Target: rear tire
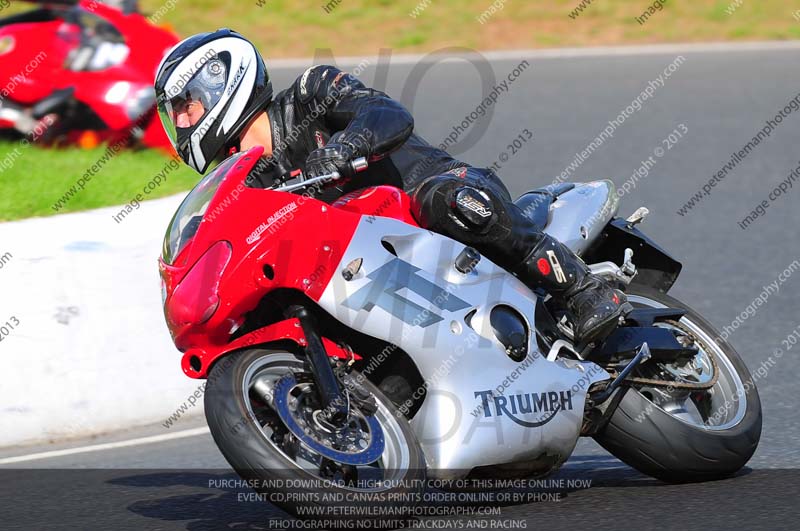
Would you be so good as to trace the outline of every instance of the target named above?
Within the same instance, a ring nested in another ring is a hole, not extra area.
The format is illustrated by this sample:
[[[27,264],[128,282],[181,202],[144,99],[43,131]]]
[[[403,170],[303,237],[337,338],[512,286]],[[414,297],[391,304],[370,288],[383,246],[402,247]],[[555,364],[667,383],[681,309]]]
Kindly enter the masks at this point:
[[[696,312],[676,299],[655,290],[636,287],[628,293],[634,301],[645,301],[644,306],[665,306],[687,310],[682,322],[689,321],[708,335],[735,371],[743,386],[738,389],[745,399],[744,407],[737,401],[736,406],[743,410],[743,416],[731,426],[705,428],[678,418],[658,406],[635,388],[628,388],[606,427],[594,437],[600,445],[627,464],[645,474],[669,482],[690,482],[716,479],[732,475],[743,467],[753,455],[760,439],[762,424],[762,414],[759,396],[750,374],[741,358],[732,346],[721,338],[712,325]]]

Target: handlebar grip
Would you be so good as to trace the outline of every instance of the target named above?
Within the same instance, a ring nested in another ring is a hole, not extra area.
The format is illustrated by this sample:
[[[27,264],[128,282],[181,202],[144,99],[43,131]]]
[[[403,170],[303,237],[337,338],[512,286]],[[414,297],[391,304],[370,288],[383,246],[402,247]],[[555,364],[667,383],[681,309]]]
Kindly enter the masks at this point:
[[[368,162],[366,157],[360,157],[349,162],[352,173],[354,174],[362,172],[368,168]],[[338,172],[335,171],[329,175],[324,177],[325,179],[338,180],[343,176]]]
[[[285,184],[275,189],[288,192],[303,188],[315,183],[333,180],[338,180],[342,177],[338,172],[334,171],[332,174],[319,176],[310,179],[306,179],[302,173],[299,174],[300,182],[293,184]],[[368,161],[366,157],[361,157],[350,161],[350,167],[353,173],[358,173],[368,169]],[[292,178],[298,175],[292,174]]]

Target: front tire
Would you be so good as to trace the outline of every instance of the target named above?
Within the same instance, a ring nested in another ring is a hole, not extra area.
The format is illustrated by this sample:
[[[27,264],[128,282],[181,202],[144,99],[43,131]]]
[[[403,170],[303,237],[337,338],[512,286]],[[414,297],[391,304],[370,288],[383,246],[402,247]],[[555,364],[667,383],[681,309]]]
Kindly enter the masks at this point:
[[[720,376],[716,384],[704,394],[697,392],[687,394],[688,406],[681,407],[670,402],[667,394],[657,397],[642,388],[631,388],[627,390],[607,426],[594,437],[600,445],[627,464],[645,474],[669,482],[687,482],[711,480],[729,476],[741,469],[753,455],[760,439],[762,424],[762,413],[759,397],[753,379],[741,358],[732,346],[720,337],[712,325],[696,312],[676,299],[655,290],[637,287],[630,290],[628,296],[634,306],[682,308],[687,314],[678,322],[707,344],[716,361]]]
[[[329,509],[334,505],[381,507],[404,505],[410,508],[424,483],[426,466],[422,451],[408,422],[373,384],[366,380],[360,384],[377,399],[378,410],[374,415],[383,430],[386,448],[377,462],[358,469],[348,465],[337,467],[343,477],[334,478],[322,474],[337,466],[330,459],[325,459],[293,436],[268,404],[259,402],[259,394],[253,387],[290,372],[298,376],[306,372],[308,366],[303,358],[290,352],[260,349],[252,349],[233,353],[216,363],[209,376],[205,394],[205,415],[214,440],[228,462],[240,476],[262,487],[255,489],[269,496],[269,501],[296,516],[326,519],[339,517],[329,515]],[[292,481],[305,493],[313,490],[320,495],[314,499],[293,500],[280,495],[280,486]],[[376,485],[382,481],[388,488],[378,486],[374,489],[351,488],[353,475]],[[354,492],[373,494],[352,501]],[[330,494],[342,503],[332,503]],[[361,517],[369,518],[373,516],[367,511]],[[319,467],[315,469],[315,458],[319,458]],[[375,476],[383,471],[385,477]],[[312,489],[307,485],[320,485]]]

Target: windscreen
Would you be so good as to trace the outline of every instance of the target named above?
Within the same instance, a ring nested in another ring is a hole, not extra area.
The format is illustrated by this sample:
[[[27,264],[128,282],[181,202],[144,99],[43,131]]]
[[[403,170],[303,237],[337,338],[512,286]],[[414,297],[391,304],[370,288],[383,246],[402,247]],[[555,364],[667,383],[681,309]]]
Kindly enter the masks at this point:
[[[170,223],[166,233],[163,246],[162,257],[165,263],[171,265],[181,252],[197,233],[204,215],[210,203],[224,179],[228,170],[240,155],[240,153],[229,158],[214,170],[208,174],[191,190],[177,210]]]

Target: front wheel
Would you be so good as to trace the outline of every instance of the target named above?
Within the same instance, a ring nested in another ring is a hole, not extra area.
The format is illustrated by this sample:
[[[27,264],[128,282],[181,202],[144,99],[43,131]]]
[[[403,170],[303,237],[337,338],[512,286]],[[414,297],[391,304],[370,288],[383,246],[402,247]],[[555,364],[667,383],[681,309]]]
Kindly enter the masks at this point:
[[[375,386],[352,372],[362,392],[367,392],[375,398],[376,411],[363,412],[348,398],[348,418],[334,423],[324,415],[306,360],[290,352],[260,349],[252,349],[231,354],[217,363],[210,373],[205,392],[205,415],[214,440],[230,465],[256,489],[267,495],[267,499],[296,516],[324,519],[340,517],[333,510],[344,505],[357,507],[348,517],[372,519],[386,506],[393,507],[393,515],[402,514],[403,505],[410,508],[421,493],[425,477],[425,460],[416,438],[407,421]]]
[[[676,299],[655,290],[637,287],[629,290],[628,299],[636,307],[662,308],[666,307],[683,309],[687,312],[678,322],[657,324],[670,328],[677,334],[691,338],[698,350],[697,357],[682,365],[649,363],[637,369],[639,376],[688,382],[707,382],[710,386],[716,370],[717,379],[712,388],[701,391],[680,390],[677,386],[669,387],[636,385],[627,390],[606,427],[594,437],[598,443],[625,463],[648,475],[670,482],[684,482],[710,480],[731,475],[743,467],[752,456],[760,439],[762,420],[760,400],[752,378],[742,359],[730,344],[721,338],[712,325],[690,308]]]

